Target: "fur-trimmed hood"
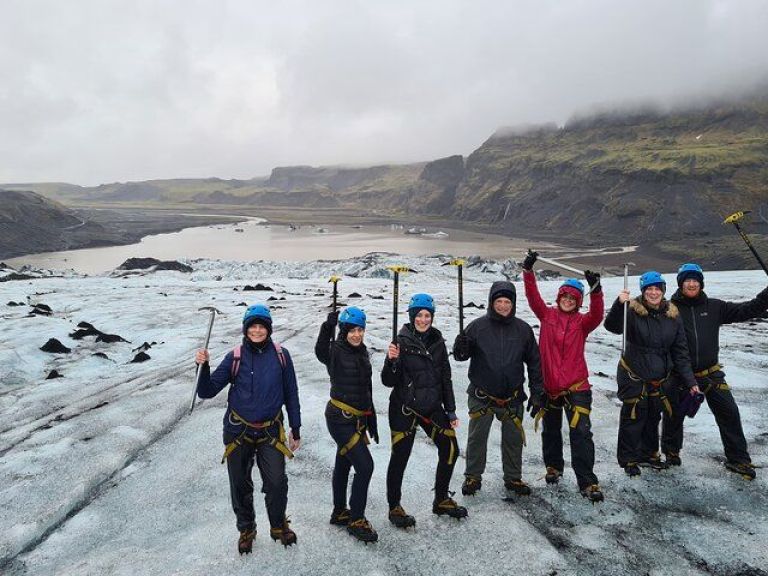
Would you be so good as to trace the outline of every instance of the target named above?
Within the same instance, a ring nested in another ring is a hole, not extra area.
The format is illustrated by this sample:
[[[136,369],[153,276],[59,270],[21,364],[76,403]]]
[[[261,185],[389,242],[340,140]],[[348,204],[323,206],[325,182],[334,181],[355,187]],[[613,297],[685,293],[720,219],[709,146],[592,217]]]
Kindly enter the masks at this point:
[[[639,316],[648,316],[649,312],[648,308],[644,302],[642,296],[639,296],[629,301],[629,307]],[[659,312],[663,311],[668,318],[675,319],[679,316],[679,311],[676,305],[672,302],[663,298],[659,306]]]

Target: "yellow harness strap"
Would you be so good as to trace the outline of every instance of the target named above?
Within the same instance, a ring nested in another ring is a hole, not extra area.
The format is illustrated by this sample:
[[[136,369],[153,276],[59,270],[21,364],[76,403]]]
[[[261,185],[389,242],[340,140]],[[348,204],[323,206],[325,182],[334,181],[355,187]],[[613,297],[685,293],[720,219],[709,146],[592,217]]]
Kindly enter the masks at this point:
[[[271,420],[260,422],[250,422],[241,417],[235,410],[230,408],[230,418],[244,426],[243,432],[231,442],[227,444],[221,461],[222,465],[237,447],[241,446],[243,441],[253,444],[257,446],[263,443],[267,442],[272,446],[289,458],[293,458],[295,454],[286,446],[286,436],[282,421],[282,410]],[[247,436],[248,428],[256,430],[265,430],[266,435],[257,439]],[[270,435],[266,430],[274,424],[278,424],[278,437],[276,438]]]
[[[590,414],[591,410],[582,406],[572,405],[573,415],[571,419],[569,424],[571,429],[575,429],[577,426],[579,421],[582,414],[586,416]]]
[[[333,398],[329,400],[331,404],[341,410],[359,418],[360,417],[368,416],[372,414],[372,411],[363,411],[356,408],[352,406]]]
[[[632,409],[630,413],[630,419],[635,421],[637,417],[636,412],[637,405],[641,400],[645,396],[641,395],[642,396],[623,400],[623,403],[627,405],[632,405]]]
[[[563,398],[568,396],[572,393],[577,391],[587,380],[580,380],[554,396],[547,394],[548,399],[545,405],[537,413],[534,418],[534,431],[537,432],[539,423],[546,413],[550,404],[550,400],[555,400],[559,398]],[[574,406],[566,398],[565,400],[569,406],[573,406],[575,412],[574,416],[571,421],[570,427],[575,428],[578,423],[580,415],[578,412],[585,414],[589,414],[590,410],[578,406]]]
[[[343,456],[353,449],[356,444],[362,439],[366,445],[370,443],[366,430],[366,424],[363,418],[372,414],[372,411],[363,411],[336,399],[330,399],[330,403],[337,408],[353,416],[357,417],[356,428],[355,433],[351,436],[349,441],[339,450],[339,455]]]
[[[456,432],[451,428],[442,428],[438,426],[433,423],[433,427],[430,436],[434,443],[437,434],[441,434],[450,438],[456,438]],[[450,441],[450,449],[448,461],[447,460],[448,465],[452,465],[454,461],[455,457],[455,449],[454,442]]]
[[[694,375],[697,378],[702,378],[709,375],[722,369],[722,365],[718,363],[711,367],[706,369],[699,372],[695,372]]]

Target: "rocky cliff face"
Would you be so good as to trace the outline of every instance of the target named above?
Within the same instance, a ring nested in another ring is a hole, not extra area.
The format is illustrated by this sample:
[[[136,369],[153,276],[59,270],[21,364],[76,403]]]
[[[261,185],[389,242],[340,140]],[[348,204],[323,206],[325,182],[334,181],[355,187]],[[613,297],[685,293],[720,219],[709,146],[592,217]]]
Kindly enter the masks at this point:
[[[73,247],[83,247],[116,243],[119,235],[96,223],[84,220],[71,210],[56,202],[52,201],[32,192],[0,190],[0,258],[7,258],[29,253],[59,250],[64,250]]]

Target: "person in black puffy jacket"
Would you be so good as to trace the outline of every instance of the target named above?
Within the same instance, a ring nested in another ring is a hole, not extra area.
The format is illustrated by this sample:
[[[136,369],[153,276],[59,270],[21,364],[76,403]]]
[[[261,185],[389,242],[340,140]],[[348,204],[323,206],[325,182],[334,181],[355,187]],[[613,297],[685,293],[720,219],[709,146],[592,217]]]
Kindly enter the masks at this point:
[[[471,322],[464,333],[457,336],[452,350],[457,361],[471,360],[469,369],[468,404],[470,415],[466,460],[465,480],[461,491],[466,495],[475,494],[481,487],[482,475],[485,469],[488,437],[494,417],[500,420],[502,429],[502,463],[505,488],[520,495],[530,495],[530,486],[522,480],[522,451],[525,439],[523,430],[524,402],[527,397],[523,387],[527,368],[531,396],[528,408],[534,417],[544,405],[545,399],[539,349],[531,326],[515,316],[516,292],[514,285],[507,281],[495,281],[490,288],[486,315]]]
[[[330,400],[327,405],[325,415],[329,432],[338,446],[336,456],[332,482],[334,506],[330,521],[334,525],[346,526],[349,533],[365,542],[375,542],[379,537],[365,517],[368,489],[374,468],[374,463],[368,448],[369,434],[378,442],[372,395],[372,371],[368,351],[363,341],[366,325],[366,316],[363,310],[356,307],[348,307],[339,316],[338,312],[330,313],[326,322],[322,324],[315,348],[316,357],[326,366],[331,380]],[[351,467],[355,469],[349,508],[347,508],[347,486]],[[334,332],[338,320],[339,337],[334,340]]]
[[[459,519],[467,516],[466,508],[458,505],[449,495],[449,484],[459,451],[455,430],[459,426],[451,377],[451,371],[445,342],[440,331],[432,326],[435,309],[433,298],[427,294],[416,294],[410,300],[408,311],[411,322],[403,326],[395,343],[390,344],[381,375],[383,384],[393,389],[390,395],[389,414],[392,441],[392,451],[387,473],[387,497],[390,510],[389,519],[398,528],[416,526],[414,517],[406,513],[401,504],[402,480],[414,443],[416,429],[419,425],[432,439],[437,446],[439,459],[436,473],[433,512],[439,515],[446,515]]]
[[[674,368],[691,395],[699,392],[691,367],[684,328],[676,306],[664,298],[666,283],[659,272],[649,271],[640,276],[641,295],[631,300],[628,289],[622,291],[606,317],[604,325],[608,331],[618,334],[622,334],[624,302],[628,303],[626,348],[617,368],[618,397],[623,403],[620,415],[617,455],[619,464],[629,476],[639,476],[641,464],[661,469],[665,466],[657,452],[652,452],[652,446],[658,446],[659,434],[658,430],[662,409],[672,411],[663,386]]]
[[[692,263],[686,263],[680,267],[677,277],[678,289],[672,297],[681,314],[689,347],[693,372],[719,427],[728,469],[749,478],[754,478],[756,474],[749,455],[738,408],[719,362],[719,331],[721,325],[741,322],[763,315],[768,307],[768,287],[759,293],[753,300],[738,303],[709,298],[704,291],[704,276],[701,267]],[[683,443],[683,425],[685,414],[680,410],[675,410],[683,393],[683,381],[673,372],[668,393],[673,406],[673,417],[665,414],[662,426],[662,448],[670,465],[681,465],[680,453]]]

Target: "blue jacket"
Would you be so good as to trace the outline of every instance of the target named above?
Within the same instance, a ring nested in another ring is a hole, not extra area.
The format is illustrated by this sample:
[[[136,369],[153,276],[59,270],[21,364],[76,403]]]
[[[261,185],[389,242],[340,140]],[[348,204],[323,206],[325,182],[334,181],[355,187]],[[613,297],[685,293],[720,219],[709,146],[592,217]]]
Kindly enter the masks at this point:
[[[241,350],[241,360],[236,380],[229,389],[227,410],[224,416],[224,431],[238,435],[242,430],[241,425],[230,421],[230,412],[233,408],[241,417],[250,422],[261,422],[273,419],[286,405],[290,427],[294,432],[294,436],[299,436],[301,421],[299,398],[295,371],[290,355],[286,349],[282,348],[286,363],[285,369],[281,365],[276,350],[271,343],[261,351],[255,351],[244,341]],[[202,364],[197,396],[204,399],[215,397],[229,382],[235,353],[231,350],[211,375],[209,363]]]

